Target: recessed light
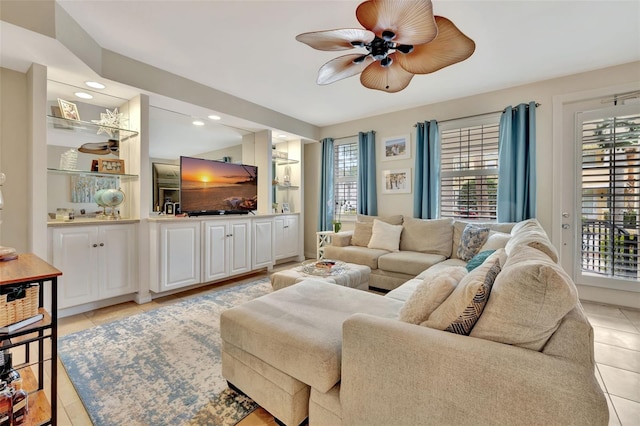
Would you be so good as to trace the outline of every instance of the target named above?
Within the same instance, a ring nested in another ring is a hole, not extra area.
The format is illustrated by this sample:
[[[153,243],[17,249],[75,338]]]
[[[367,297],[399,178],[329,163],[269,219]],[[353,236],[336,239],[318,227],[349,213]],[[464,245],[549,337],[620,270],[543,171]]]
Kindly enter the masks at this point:
[[[214,115],[209,115],[208,118],[212,120],[220,120],[221,118],[220,116]]]
[[[96,89],[104,89],[107,87],[103,84],[98,82],[92,81],[86,81],[85,84],[89,87]]]
[[[205,123],[203,121],[197,120],[195,120],[191,123],[197,126],[203,126]]]
[[[93,96],[87,93],[83,92],[76,92],[73,94],[77,97],[84,99],[92,99],[93,97]]]
[[[283,134],[281,134],[277,136],[279,137],[277,138],[286,138],[287,136]]]

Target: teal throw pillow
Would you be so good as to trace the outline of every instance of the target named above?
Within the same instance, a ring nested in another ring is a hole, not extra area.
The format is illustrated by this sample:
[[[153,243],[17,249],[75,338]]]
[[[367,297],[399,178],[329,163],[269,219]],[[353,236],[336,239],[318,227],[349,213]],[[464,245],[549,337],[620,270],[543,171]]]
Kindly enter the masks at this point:
[[[466,266],[467,270],[470,272],[474,269],[481,265],[491,254],[495,252],[495,250],[486,250],[477,254],[471,259],[468,262]]]

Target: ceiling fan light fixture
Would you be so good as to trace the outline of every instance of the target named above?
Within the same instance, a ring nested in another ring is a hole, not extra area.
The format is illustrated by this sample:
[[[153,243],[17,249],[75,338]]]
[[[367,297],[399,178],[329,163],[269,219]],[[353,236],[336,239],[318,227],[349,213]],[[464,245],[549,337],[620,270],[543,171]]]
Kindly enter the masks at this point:
[[[341,29],[304,33],[297,36],[297,40],[319,50],[344,50],[363,47],[369,52],[365,55],[357,54],[341,56],[322,65],[318,73],[317,84],[326,85],[357,74],[362,73],[360,80],[365,87],[392,93],[405,89],[414,75],[430,73],[469,58],[475,50],[475,43],[446,18],[433,16],[433,8],[431,0],[368,0],[361,3],[356,10],[356,17],[364,29]]]

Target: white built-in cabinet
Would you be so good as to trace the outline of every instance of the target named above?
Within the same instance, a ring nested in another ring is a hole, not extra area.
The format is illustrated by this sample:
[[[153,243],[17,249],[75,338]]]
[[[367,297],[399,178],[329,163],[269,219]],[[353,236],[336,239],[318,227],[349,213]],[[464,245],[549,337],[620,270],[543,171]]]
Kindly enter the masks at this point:
[[[204,239],[203,244],[203,254],[204,264],[202,282],[208,282],[251,271],[252,267],[251,258],[251,220],[237,220],[223,221],[213,220],[202,222]]]
[[[298,215],[280,215],[274,217],[274,231],[275,259],[278,260],[295,256],[299,256],[299,220]]]
[[[55,227],[50,229],[50,240],[53,265],[64,273],[58,280],[58,307],[61,309],[137,292],[137,229],[135,224],[114,224],[108,225]]]
[[[225,217],[171,218],[149,219],[151,259],[150,280],[150,291],[160,293],[204,283],[212,282],[257,270],[272,267],[275,261],[277,245],[287,246],[284,257],[299,256],[298,247],[298,215],[271,215],[237,218]],[[280,237],[284,241],[279,241],[275,230],[279,228],[285,232],[280,232]],[[286,219],[283,224],[277,225],[282,219]]]

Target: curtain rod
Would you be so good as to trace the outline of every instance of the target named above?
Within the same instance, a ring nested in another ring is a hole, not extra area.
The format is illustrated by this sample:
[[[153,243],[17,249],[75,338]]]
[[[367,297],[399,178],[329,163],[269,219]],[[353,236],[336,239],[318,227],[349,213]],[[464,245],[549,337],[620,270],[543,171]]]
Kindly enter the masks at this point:
[[[356,135],[342,136],[344,137],[333,138],[334,141],[348,138],[358,137],[360,135],[358,134],[354,134]],[[376,131],[372,130],[370,131],[374,133],[375,135]],[[364,133],[368,133],[366,132],[361,132]]]
[[[495,114],[499,113],[504,112],[506,108],[505,109],[489,112],[471,115],[454,118],[443,120],[437,120],[438,124],[442,123],[447,122],[464,119],[479,117]],[[535,103],[536,108],[537,107],[541,105],[540,103]],[[415,128],[418,125],[414,125]]]

